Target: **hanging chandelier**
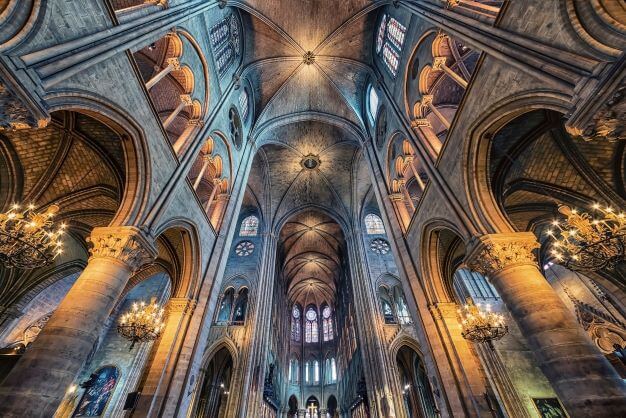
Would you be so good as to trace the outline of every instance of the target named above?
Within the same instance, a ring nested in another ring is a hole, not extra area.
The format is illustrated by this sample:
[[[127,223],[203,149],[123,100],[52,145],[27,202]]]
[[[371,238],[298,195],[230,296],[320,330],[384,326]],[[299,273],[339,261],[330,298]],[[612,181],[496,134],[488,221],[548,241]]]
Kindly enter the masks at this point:
[[[574,270],[589,271],[595,271],[607,268],[613,268],[618,264],[624,261],[626,250],[626,214],[616,211],[610,207],[604,207],[596,204],[592,206],[596,216],[591,215],[563,205],[559,206],[558,211],[563,215],[565,219],[553,221],[552,228],[547,231],[547,235],[553,240],[550,254],[556,262]]]
[[[461,317],[462,331],[463,338],[478,343],[488,343],[492,348],[492,341],[500,339],[508,333],[508,327],[505,323],[503,315],[491,312],[491,306],[487,303],[483,311],[481,304],[474,305],[469,299],[462,309],[459,307],[458,312]]]
[[[139,342],[146,342],[155,340],[159,337],[164,326],[163,318],[164,310],[154,301],[149,304],[142,301],[138,303],[133,303],[131,310],[122,316],[117,327],[118,333],[131,342],[130,350]]]
[[[0,263],[9,268],[34,269],[51,263],[56,257],[62,253],[62,243],[60,239],[66,228],[65,224],[61,224],[58,229],[54,230],[53,216],[59,211],[59,207],[55,205],[49,206],[45,212],[35,212],[35,206],[31,204],[22,209],[19,205],[13,205],[7,213],[0,213]]]

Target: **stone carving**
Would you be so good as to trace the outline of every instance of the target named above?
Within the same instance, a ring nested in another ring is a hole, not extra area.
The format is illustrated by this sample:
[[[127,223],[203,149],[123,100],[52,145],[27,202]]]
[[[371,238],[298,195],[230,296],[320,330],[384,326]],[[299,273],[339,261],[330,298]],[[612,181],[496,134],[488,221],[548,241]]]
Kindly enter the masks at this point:
[[[22,343],[23,342],[26,347],[35,340],[43,328],[50,318],[52,314],[52,312],[44,315],[37,320],[31,324],[24,330]]]
[[[103,228],[95,228],[92,232],[91,236],[86,239],[94,246],[90,249],[91,257],[94,258],[105,257],[118,259],[126,264],[133,272],[148,263],[153,261],[157,255],[157,251],[152,243],[148,241],[143,232],[137,228],[131,227],[107,227]]]
[[[626,117],[626,85],[622,85],[601,108],[592,118],[590,122],[582,128],[574,126],[566,126],[567,131],[572,137],[586,141],[599,140],[607,140],[612,142],[626,139],[626,125],[624,121]]]
[[[532,233],[520,233],[518,234],[506,234],[488,235],[481,237],[471,253],[467,257],[469,268],[484,275],[489,276],[494,274],[509,266],[519,264],[537,264],[535,254],[532,252],[540,246]]]
[[[187,298],[171,298],[167,304],[167,309],[168,313],[184,313],[191,312],[195,309],[196,303],[195,301]]]
[[[47,121],[42,119],[38,120],[34,117],[28,109],[4,84],[0,83],[0,130],[12,130],[27,129],[37,127],[46,127]]]

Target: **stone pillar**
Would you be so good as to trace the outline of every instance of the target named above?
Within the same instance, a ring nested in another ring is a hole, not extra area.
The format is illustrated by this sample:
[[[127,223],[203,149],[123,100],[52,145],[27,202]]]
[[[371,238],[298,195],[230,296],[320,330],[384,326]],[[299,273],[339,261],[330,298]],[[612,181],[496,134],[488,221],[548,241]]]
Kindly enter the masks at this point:
[[[540,272],[533,251],[540,246],[531,232],[504,234],[491,234],[475,238],[467,258],[470,268],[488,276],[500,295],[533,352],[537,362],[567,410],[571,417],[609,417],[626,416],[626,385],[606,359],[591,342],[585,332]]]
[[[190,138],[194,138],[196,131],[204,126],[204,121],[197,119],[192,119],[187,122],[187,126],[183,132],[175,142],[173,148],[176,154],[180,156],[184,152],[187,147]]]
[[[408,164],[411,169],[415,179],[418,184],[423,192],[425,189],[425,184],[421,178],[415,166],[414,161],[415,159],[413,155],[408,155],[404,157],[407,164]]]
[[[223,218],[223,214],[226,207],[230,199],[230,195],[226,193],[221,193],[215,197],[215,203],[214,207],[212,211],[209,215],[211,222],[215,230],[219,231]]]
[[[441,141],[434,132],[430,123],[426,118],[422,118],[420,119],[415,119],[411,122],[411,126],[416,136],[422,140],[427,146],[432,157],[436,159],[441,149],[442,145]]]
[[[422,105],[428,108],[440,121],[446,128],[446,129],[450,129],[451,124],[450,123],[433,103],[433,95],[423,95],[421,101]]]
[[[405,233],[411,221],[412,216],[409,212],[403,197],[401,193],[393,193],[389,194],[389,198],[393,205],[396,210],[398,218]]]
[[[202,157],[203,163],[200,172],[194,182],[193,186],[194,190],[197,190],[200,183],[207,169],[209,164],[211,161],[211,156],[207,154],[206,154]]]
[[[167,314],[165,328],[161,336],[152,349],[152,359],[140,389],[141,394],[137,406],[131,416],[158,416],[162,405],[166,397],[166,391],[169,386],[178,352],[180,348],[187,324],[195,307],[195,301],[185,298],[171,298],[167,304],[166,310]]]
[[[446,57],[434,57],[432,66],[433,70],[441,70],[446,74],[454,81],[462,87],[466,89],[469,83],[462,77],[451,69],[446,65]]]
[[[300,409],[297,414],[298,418],[305,418],[306,414],[306,410],[304,409]]]
[[[96,345],[100,332],[133,272],[156,257],[157,252],[153,243],[142,231],[134,227],[109,227],[93,229],[90,239],[93,245],[89,261],[85,269],[32,345],[16,365],[0,387],[0,417],[52,417],[67,391]]]
[[[166,130],[168,127],[183,109],[187,106],[191,106],[193,103],[190,95],[186,94],[182,94],[180,97],[180,102],[176,109],[169,115],[163,123],[163,126]]]
[[[153,77],[146,83],[146,88],[149,90],[161,80],[166,76],[173,71],[177,71],[181,69],[180,63],[178,58],[173,57],[166,59],[168,65]]]

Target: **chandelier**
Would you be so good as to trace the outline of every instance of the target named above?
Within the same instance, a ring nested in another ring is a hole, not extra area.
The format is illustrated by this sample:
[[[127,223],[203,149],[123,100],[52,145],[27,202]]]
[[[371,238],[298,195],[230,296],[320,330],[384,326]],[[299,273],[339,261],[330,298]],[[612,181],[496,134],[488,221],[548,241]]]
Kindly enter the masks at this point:
[[[131,342],[130,351],[136,343],[152,341],[158,338],[164,326],[163,318],[164,310],[153,300],[149,305],[142,301],[138,303],[133,303],[131,310],[122,316],[117,327],[118,333]]]
[[[596,204],[592,207],[598,216],[593,216],[587,213],[578,211],[563,205],[559,206],[558,210],[564,217],[562,221],[557,220],[553,221],[552,228],[547,231],[548,236],[552,239],[551,255],[556,262],[574,270],[594,271],[606,268],[613,268],[625,259],[626,241],[626,214],[616,211],[610,207],[605,207]]]
[[[491,312],[491,306],[487,303],[484,310],[481,310],[481,304],[474,305],[469,299],[462,309],[458,308],[458,312],[461,317],[462,331],[463,338],[478,343],[488,343],[492,348],[492,341],[500,339],[508,333],[508,326],[505,324],[503,315]]]
[[[65,224],[61,224],[58,229],[54,230],[53,216],[59,211],[59,207],[55,205],[49,206],[45,212],[35,212],[35,206],[31,204],[22,209],[19,205],[13,205],[7,213],[0,213],[0,263],[9,268],[34,269],[51,263],[56,257],[62,253],[62,243],[60,239],[66,228]]]

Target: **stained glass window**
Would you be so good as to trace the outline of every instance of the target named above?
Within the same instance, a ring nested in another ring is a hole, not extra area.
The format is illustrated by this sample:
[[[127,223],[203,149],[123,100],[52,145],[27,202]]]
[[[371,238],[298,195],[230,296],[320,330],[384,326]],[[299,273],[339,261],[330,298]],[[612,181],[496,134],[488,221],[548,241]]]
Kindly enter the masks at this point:
[[[394,77],[398,74],[397,73],[400,58],[398,53],[391,47],[389,43],[385,43],[383,50],[383,60],[390,72]]]
[[[310,364],[309,362],[305,362],[304,368],[305,376],[305,382],[308,383],[310,382],[310,372],[309,367],[310,369]]]
[[[381,218],[373,213],[371,213],[365,216],[364,221],[366,229],[366,233],[369,235],[376,234],[385,234],[384,226]]]
[[[289,381],[292,383],[297,383],[299,379],[299,363],[297,359],[293,358],[290,360],[289,375]]]
[[[376,43],[376,53],[380,53],[381,50],[385,39],[385,33],[387,21],[387,16],[383,15],[378,29]]]
[[[379,103],[379,98],[377,93],[374,87],[370,84],[368,95],[368,110],[371,124],[373,124],[375,120],[378,109]]]
[[[406,33],[406,27],[393,17],[383,16],[377,33],[376,44],[376,53],[382,55],[382,59],[386,67],[394,78],[397,74],[400,61],[400,57],[405,39]]]
[[[225,292],[222,298],[220,305],[216,322],[224,324],[229,322],[230,320],[231,313],[234,300],[234,289],[231,287]]]
[[[310,343],[314,343],[319,341],[319,334],[317,319],[317,311],[313,308],[309,308],[306,313],[305,341],[305,342]]]
[[[239,243],[238,243],[235,248],[235,252],[237,256],[244,257],[250,256],[254,251],[255,246],[252,242],[248,241],[243,241]]]
[[[259,220],[256,216],[252,215],[245,218],[241,223],[239,235],[242,236],[257,236],[259,224]]]
[[[320,380],[320,376],[319,363],[316,359],[314,362],[313,360],[313,377],[314,383],[318,383]]]
[[[390,252],[390,248],[389,243],[385,240],[381,238],[376,238],[370,242],[370,249],[375,253],[380,255],[384,255],[389,253]]]
[[[322,315],[323,337],[323,341],[331,341],[334,337],[333,324],[331,308],[327,306],[323,308]]]
[[[240,325],[244,323],[247,309],[248,297],[248,289],[244,288],[239,291],[235,305],[233,316],[232,323],[236,325]]]
[[[222,76],[234,60],[234,58],[240,54],[241,47],[240,30],[237,19],[234,15],[230,15],[219,22],[209,29],[209,34],[210,42],[213,50],[219,75]]]
[[[249,109],[249,100],[248,93],[246,89],[244,89],[239,96],[239,101],[241,112],[242,118],[245,122]]]
[[[297,305],[293,305],[292,314],[291,335],[293,341],[300,341],[301,337],[301,313],[300,309]]]
[[[402,50],[406,32],[406,28],[395,19],[390,17],[387,27],[387,35],[392,44],[400,51]]]
[[[335,358],[331,358],[330,365],[330,373],[331,383],[333,383],[337,381],[337,371]]]

